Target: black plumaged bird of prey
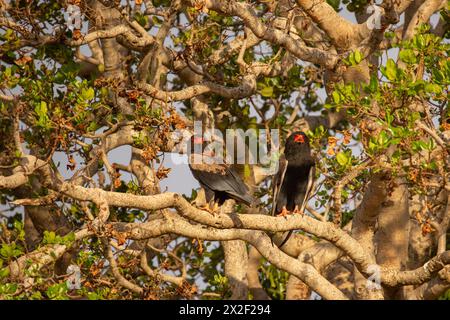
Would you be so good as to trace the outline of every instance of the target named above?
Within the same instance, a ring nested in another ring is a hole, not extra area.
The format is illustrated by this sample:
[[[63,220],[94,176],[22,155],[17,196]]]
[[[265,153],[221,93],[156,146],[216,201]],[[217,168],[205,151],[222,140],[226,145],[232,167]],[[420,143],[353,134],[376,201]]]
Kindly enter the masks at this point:
[[[273,200],[272,215],[277,214],[283,216],[289,213],[304,213],[305,208],[313,186],[313,182],[315,174],[315,163],[314,159],[311,155],[309,140],[304,132],[299,131],[291,134],[286,141],[284,150],[284,154],[280,159],[278,172],[273,181]],[[284,245],[291,235],[291,230],[280,246]]]
[[[250,206],[254,201],[253,197],[249,194],[249,190],[244,182],[233,168],[228,164],[217,164],[210,160],[214,155],[205,151],[204,148],[208,143],[200,136],[196,135],[191,137],[191,153],[189,161],[189,166],[193,175],[199,182],[201,186],[205,191],[206,199],[209,203],[214,200],[214,204],[222,205],[227,199],[232,199]],[[198,161],[199,157],[196,162],[194,157],[197,157],[202,156],[203,161]]]

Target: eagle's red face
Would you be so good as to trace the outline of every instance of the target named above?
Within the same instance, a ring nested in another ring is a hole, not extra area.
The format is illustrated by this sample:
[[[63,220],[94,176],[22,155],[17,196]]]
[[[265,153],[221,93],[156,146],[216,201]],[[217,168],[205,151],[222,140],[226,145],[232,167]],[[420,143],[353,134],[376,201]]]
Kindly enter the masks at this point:
[[[303,144],[304,142],[305,144],[305,137],[301,134],[296,134],[294,137],[294,142]]]

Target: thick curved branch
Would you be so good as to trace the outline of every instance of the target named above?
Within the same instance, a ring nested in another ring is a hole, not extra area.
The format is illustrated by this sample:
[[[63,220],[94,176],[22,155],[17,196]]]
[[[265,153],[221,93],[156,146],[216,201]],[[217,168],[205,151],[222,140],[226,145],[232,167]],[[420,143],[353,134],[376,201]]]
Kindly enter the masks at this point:
[[[173,207],[184,217],[202,224],[222,229],[235,228],[270,231],[275,232],[299,229],[331,242],[346,253],[353,261],[360,272],[367,277],[372,275],[371,265],[375,264],[373,255],[366,251],[360,243],[345,232],[331,223],[319,221],[305,215],[292,215],[286,218],[255,214],[250,215],[233,213],[214,216],[206,212],[193,207],[189,202],[179,195],[174,193],[165,193],[152,196],[142,196],[113,192],[107,192],[103,190],[64,184],[60,190],[61,193],[79,200],[85,200],[94,201],[96,193],[101,193],[110,206],[132,207],[147,210],[155,210]],[[409,271],[401,271],[389,268],[381,268],[381,282],[386,285],[393,286],[412,284],[420,284],[430,279],[433,272],[439,271],[446,264],[450,262],[450,252],[445,252],[429,261],[435,267],[439,265],[438,261],[445,261],[439,268],[432,268],[427,264],[415,270]],[[128,226],[139,228],[140,231],[145,233],[145,237],[154,237],[153,231],[148,229],[150,225],[144,224],[132,224]],[[215,240],[231,240],[227,238]],[[243,240],[247,239],[236,238]]]
[[[204,0],[204,4],[206,8],[220,12],[232,16],[237,16],[241,18],[246,26],[258,37],[274,44],[282,46],[288,51],[298,58],[310,62],[319,64],[332,70],[338,61],[338,56],[334,54],[315,48],[306,47],[301,42],[294,39],[287,34],[279,30],[270,28],[259,19],[250,5],[243,2],[212,0]],[[192,6],[195,6],[195,1],[191,0],[190,2]]]
[[[436,299],[447,291],[450,287],[450,266],[447,266],[437,274],[428,282],[423,284],[405,296],[407,299],[418,300],[432,300]]]
[[[342,17],[324,0],[296,0],[296,2],[312,19],[322,30],[326,32],[329,37],[331,38],[334,45],[341,48],[348,48],[350,44],[359,42],[367,36],[364,34],[360,34],[360,32],[365,30],[364,25],[354,24]]]
[[[31,175],[35,172],[39,172],[43,181],[48,185],[53,184],[60,182],[58,176],[53,171],[48,163],[34,156],[30,155],[24,155],[20,161],[20,165],[13,169],[13,175],[7,176],[0,176],[0,189],[13,189],[21,186],[27,183],[30,175]]]
[[[92,32],[77,40],[67,40],[66,43],[71,46],[79,46],[90,43],[95,40],[109,38],[114,38],[120,35],[124,35],[131,40],[136,40],[131,33],[129,27],[123,25],[119,25],[106,30],[99,30]],[[146,44],[149,45],[153,43],[153,39],[149,34]]]
[[[447,2],[446,0],[428,0],[423,3],[415,13],[406,28],[404,28],[403,40],[411,39],[414,35],[417,27],[422,23],[427,23],[430,18],[432,14],[444,7]]]
[[[120,232],[126,234],[128,238],[137,240],[156,237],[168,233],[173,233],[192,238],[207,240],[217,240],[221,241],[234,240],[242,240],[247,242],[254,246],[267,260],[277,267],[295,275],[306,283],[314,290],[327,299],[334,299],[338,300],[347,299],[344,295],[319,274],[312,266],[302,263],[295,259],[285,254],[277,248],[273,246],[268,235],[261,231],[257,231],[238,229],[222,229],[220,230],[192,224],[174,214],[168,214],[162,219],[156,219],[148,223],[142,224],[111,223],[110,225],[116,232]]]

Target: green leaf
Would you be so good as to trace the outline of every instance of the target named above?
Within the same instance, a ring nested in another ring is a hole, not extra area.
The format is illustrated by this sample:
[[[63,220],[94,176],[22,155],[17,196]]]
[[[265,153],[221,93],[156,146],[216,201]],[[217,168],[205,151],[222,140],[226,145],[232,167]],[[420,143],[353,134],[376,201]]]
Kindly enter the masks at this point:
[[[59,236],[57,236],[55,232],[46,230],[45,232],[44,230],[44,234],[43,243],[46,244],[58,244],[60,240],[61,240]]]
[[[442,91],[442,87],[437,84],[427,83],[425,86],[425,91],[429,93],[431,93],[440,94]]]
[[[69,233],[63,237],[64,244],[68,244],[74,241],[75,241],[75,233],[73,232],[71,232]]]
[[[35,109],[36,113],[41,117],[41,116],[46,115],[47,111],[48,111],[47,104],[45,101],[41,101],[37,106]]]
[[[427,144],[423,141],[413,141],[412,143],[412,147],[413,151],[418,152],[422,150],[426,150],[427,148]]]
[[[0,279],[4,278],[9,276],[10,272],[10,271],[9,267],[5,267],[1,269],[0,270]]]
[[[4,72],[4,76],[7,77],[11,77],[12,73],[12,69],[10,68],[6,68]]]
[[[344,61],[346,64],[347,65],[355,66],[359,64],[362,61],[363,57],[362,53],[358,50],[355,51],[350,53],[346,59]]]
[[[36,292],[34,292],[29,298],[29,300],[41,300],[43,298],[41,293],[38,291]]]
[[[331,6],[332,6],[334,10],[338,12],[339,10],[340,2],[342,1],[338,0],[327,0],[327,3]]]
[[[386,112],[386,120],[389,126],[391,125],[394,119],[394,117],[389,111],[388,109]]]
[[[66,300],[68,299],[67,294],[66,295],[68,289],[67,286],[66,282],[62,282],[64,283],[57,284],[49,287],[46,291],[47,297],[53,300]]]
[[[345,153],[344,152],[340,152],[336,155],[336,159],[338,163],[342,166],[346,166],[349,161],[349,159]]]
[[[415,44],[417,48],[421,49],[425,48],[426,44],[425,38],[424,35],[420,34],[414,38],[414,44]]]
[[[362,61],[363,57],[362,53],[358,50],[357,49],[354,53],[354,59],[356,63],[357,64],[358,64]]]
[[[369,89],[371,93],[373,93],[377,92],[378,88],[378,80],[376,76],[371,76],[370,82],[369,85]]]
[[[21,255],[23,252],[21,247],[17,246],[15,242],[10,243],[12,244],[2,244],[1,248],[0,249],[0,257],[5,260],[10,260],[8,259],[14,258]]]
[[[87,88],[83,88],[81,94],[82,99],[86,101],[89,101],[93,99],[95,95],[94,89],[91,87]]]
[[[385,72],[385,76],[390,80],[392,81],[396,79],[397,77],[397,67],[393,59],[388,59],[386,66]]]
[[[15,221],[14,223],[14,227],[18,235],[17,236],[18,239],[24,241],[25,239],[25,235],[24,226],[22,222],[20,221]]]
[[[417,63],[416,62],[417,60],[413,50],[409,49],[405,49],[405,50],[400,51],[399,56],[400,60],[401,60],[406,63],[411,64]]]
[[[387,133],[385,132],[387,131],[381,131],[381,132],[378,137],[377,141],[379,146],[383,147],[384,146],[389,142],[389,138]]]
[[[348,57],[348,64],[352,66],[356,65],[355,56],[354,58],[354,53],[351,53]]]
[[[384,34],[384,37],[387,39],[393,39],[395,37],[395,33],[390,31],[386,31]]]
[[[260,89],[260,94],[264,97],[272,97],[273,95],[273,87],[265,86],[267,87],[264,87],[261,91]]]
[[[135,19],[141,26],[145,27],[145,26],[148,22],[148,17],[138,12],[137,11],[135,18]],[[155,16],[153,20],[155,23],[158,20]]]
[[[94,292],[88,292],[87,295],[88,299],[91,300],[98,300],[102,299],[102,297],[96,293]]]
[[[99,127],[99,125],[94,121],[90,122],[90,123],[87,129],[90,132],[95,132]]]
[[[339,104],[341,100],[341,96],[339,92],[337,91],[333,91],[332,95],[333,99],[333,101],[337,104]]]
[[[47,104],[45,101],[41,101],[40,103],[36,105],[35,110],[35,111],[39,118],[38,121],[37,125],[44,128],[48,128],[49,120],[47,113],[48,111]]]
[[[154,25],[159,26],[164,22],[164,21],[156,16],[153,16],[152,19]],[[145,21],[143,25],[144,27],[145,25]]]
[[[13,294],[17,291],[18,285],[15,283],[6,283],[8,284],[0,285],[0,294]]]

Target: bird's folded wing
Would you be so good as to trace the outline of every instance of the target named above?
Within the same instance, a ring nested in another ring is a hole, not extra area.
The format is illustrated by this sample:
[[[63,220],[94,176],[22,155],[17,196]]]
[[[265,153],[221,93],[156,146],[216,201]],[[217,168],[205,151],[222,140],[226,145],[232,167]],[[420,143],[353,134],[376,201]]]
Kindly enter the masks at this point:
[[[276,204],[278,197],[279,192],[283,183],[286,172],[288,166],[288,162],[283,154],[282,156],[281,154],[279,161],[279,166],[277,174],[274,175],[272,182],[272,191],[273,196],[272,205],[272,210],[271,215],[274,216],[276,208]]]
[[[213,190],[220,191],[235,193],[238,195],[244,195],[248,193],[248,188],[241,178],[230,165],[224,164],[193,163],[190,163],[191,170],[195,173],[196,178],[200,180],[207,186]]]
[[[300,209],[301,212],[304,213],[304,211],[308,202],[309,198],[311,197],[311,193],[313,189],[315,174],[315,165],[312,165],[309,171],[307,188],[306,190],[305,197],[304,197],[302,205]]]

